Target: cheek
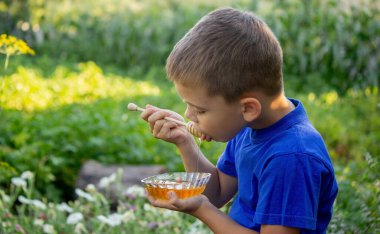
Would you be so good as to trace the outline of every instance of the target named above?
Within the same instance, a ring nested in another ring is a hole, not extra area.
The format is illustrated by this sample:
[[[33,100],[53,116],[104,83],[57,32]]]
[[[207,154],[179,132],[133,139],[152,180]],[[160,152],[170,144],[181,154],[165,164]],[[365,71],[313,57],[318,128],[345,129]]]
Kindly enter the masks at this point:
[[[199,118],[201,125],[203,131],[210,135],[214,138],[219,138],[219,136],[223,135],[226,133],[225,130],[224,121],[222,121],[216,118],[210,119],[203,119]]]
[[[215,118],[207,121],[207,127],[206,125],[204,131],[211,135],[216,140],[220,141],[225,142],[233,138],[245,125],[245,123],[241,118],[237,117],[234,118],[230,116],[226,116],[225,118]]]

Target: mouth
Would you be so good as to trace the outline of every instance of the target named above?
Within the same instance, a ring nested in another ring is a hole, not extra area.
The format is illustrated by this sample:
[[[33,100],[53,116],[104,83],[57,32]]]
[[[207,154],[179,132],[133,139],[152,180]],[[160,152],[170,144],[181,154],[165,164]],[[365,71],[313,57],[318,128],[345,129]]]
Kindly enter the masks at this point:
[[[194,136],[198,138],[203,141],[211,141],[212,139],[212,137],[201,131],[197,125],[197,124],[191,121],[189,121],[186,127],[188,131],[189,132]]]
[[[199,138],[203,141],[208,141],[208,142],[212,141],[212,137],[205,134],[202,134],[201,138]]]

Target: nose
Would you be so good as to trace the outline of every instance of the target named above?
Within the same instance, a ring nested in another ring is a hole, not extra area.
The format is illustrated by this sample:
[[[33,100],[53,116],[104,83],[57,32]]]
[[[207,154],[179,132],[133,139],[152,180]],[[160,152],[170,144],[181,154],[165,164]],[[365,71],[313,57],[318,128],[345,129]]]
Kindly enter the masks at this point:
[[[187,106],[185,112],[185,114],[184,114],[186,118],[194,122],[197,122],[196,116],[192,110],[191,112],[191,107]]]

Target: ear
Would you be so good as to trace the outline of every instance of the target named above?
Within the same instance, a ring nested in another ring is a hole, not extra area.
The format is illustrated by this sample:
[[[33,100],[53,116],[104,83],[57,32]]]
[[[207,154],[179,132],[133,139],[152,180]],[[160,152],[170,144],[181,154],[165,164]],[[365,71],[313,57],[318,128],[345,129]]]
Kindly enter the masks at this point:
[[[261,113],[261,108],[262,108],[261,104],[258,99],[257,99],[253,97],[248,97],[246,98],[242,98],[240,101],[242,114],[245,121],[250,122],[258,118],[258,117]]]

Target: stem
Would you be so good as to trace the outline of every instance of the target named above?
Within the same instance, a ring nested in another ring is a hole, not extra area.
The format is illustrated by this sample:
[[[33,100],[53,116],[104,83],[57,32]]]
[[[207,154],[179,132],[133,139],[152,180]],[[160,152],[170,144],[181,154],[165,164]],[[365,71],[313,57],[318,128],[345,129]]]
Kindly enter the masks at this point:
[[[9,63],[10,54],[8,53],[7,52],[4,66],[4,70],[6,71]]]

